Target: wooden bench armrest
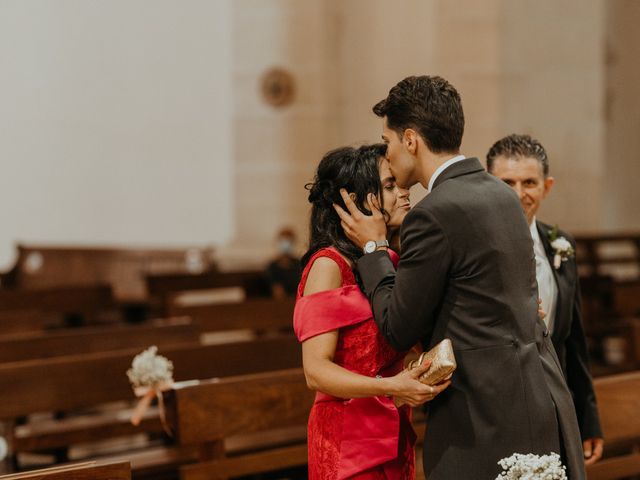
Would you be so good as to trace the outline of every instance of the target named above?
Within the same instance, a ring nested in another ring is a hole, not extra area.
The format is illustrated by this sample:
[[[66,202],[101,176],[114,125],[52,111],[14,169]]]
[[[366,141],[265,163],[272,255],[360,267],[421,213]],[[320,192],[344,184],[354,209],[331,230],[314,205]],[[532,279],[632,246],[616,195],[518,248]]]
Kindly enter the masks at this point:
[[[588,480],[614,480],[640,475],[640,453],[637,452],[621,456],[604,459],[591,466],[587,467],[587,476]]]
[[[120,454],[114,454],[103,458],[111,462],[126,461],[131,463],[131,471],[134,473],[134,477],[151,475],[157,472],[165,472],[171,469],[176,470],[182,465],[197,461],[197,454],[196,450],[179,447],[160,447],[146,448],[138,451],[128,452]]]
[[[91,461],[89,462],[61,465],[54,467],[0,476],[1,480],[131,480],[131,469],[129,461],[111,462],[101,462]]]

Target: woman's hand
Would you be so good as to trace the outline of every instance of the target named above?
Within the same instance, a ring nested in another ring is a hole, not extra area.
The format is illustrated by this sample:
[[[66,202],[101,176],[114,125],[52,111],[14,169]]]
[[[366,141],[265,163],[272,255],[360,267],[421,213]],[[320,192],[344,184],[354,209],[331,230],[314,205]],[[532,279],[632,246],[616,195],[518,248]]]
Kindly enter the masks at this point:
[[[387,379],[390,384],[391,390],[396,406],[407,404],[413,407],[421,405],[428,401],[430,401],[447,388],[452,383],[449,379],[437,385],[431,386],[423,384],[417,379],[430,368],[430,362],[426,362],[424,365],[418,366],[411,369],[405,369],[393,377]]]

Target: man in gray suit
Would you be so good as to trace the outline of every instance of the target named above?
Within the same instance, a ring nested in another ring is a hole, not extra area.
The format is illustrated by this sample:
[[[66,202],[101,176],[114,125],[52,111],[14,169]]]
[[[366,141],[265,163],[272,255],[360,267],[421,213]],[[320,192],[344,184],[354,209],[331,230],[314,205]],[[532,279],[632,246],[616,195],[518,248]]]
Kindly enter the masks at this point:
[[[431,192],[407,214],[401,232],[402,257],[396,273],[386,251],[384,218],[371,198],[372,216],[359,211],[343,191],[348,213],[336,206],[347,235],[365,252],[356,265],[382,335],[398,350],[407,350],[419,342],[426,350],[445,338],[452,339],[458,364],[451,386],[428,404],[428,431],[424,446],[424,467],[429,480],[493,480],[500,471],[497,461],[514,453],[561,454],[571,479],[585,479],[582,449],[574,407],[546,328],[537,313],[537,294],[532,238],[517,197],[507,185],[487,173],[477,159],[458,155],[465,123],[459,93],[441,77],[408,77],[391,89],[387,98],[374,106],[374,112],[383,119],[383,138],[388,147],[387,157],[398,185],[407,188],[419,182]]]
[[[573,398],[582,438],[586,466],[595,463],[602,455],[604,442],[589,365],[588,350],[582,320],[580,288],[575,255],[567,253],[563,255],[553,247],[554,240],[564,239],[574,252],[576,244],[570,235],[536,219],[537,211],[554,184],[554,178],[549,175],[549,160],[545,149],[541,143],[527,135],[512,134],[497,141],[487,154],[487,168],[489,172],[503,181],[516,192],[530,227],[536,261],[536,273],[539,293],[546,316],[545,321]]]

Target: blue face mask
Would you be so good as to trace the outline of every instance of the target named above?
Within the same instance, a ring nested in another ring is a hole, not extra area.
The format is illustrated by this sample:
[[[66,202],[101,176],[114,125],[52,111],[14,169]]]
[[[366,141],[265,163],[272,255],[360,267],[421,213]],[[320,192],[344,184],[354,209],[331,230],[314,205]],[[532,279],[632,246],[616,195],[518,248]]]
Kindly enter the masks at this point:
[[[285,254],[292,254],[293,252],[293,243],[290,239],[286,238],[281,238],[278,242],[278,249],[280,253]]]

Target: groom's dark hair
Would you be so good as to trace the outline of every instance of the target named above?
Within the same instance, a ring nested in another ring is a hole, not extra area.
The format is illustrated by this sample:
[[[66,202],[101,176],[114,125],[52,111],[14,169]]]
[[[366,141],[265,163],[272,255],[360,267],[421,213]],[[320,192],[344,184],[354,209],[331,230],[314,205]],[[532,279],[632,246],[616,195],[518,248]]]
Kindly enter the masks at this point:
[[[420,135],[430,150],[435,153],[454,153],[459,151],[464,130],[464,115],[460,95],[454,87],[444,79],[438,76],[410,76],[401,81],[390,90],[387,98],[377,103],[373,108],[373,112],[380,117],[386,117],[388,127],[396,132],[401,139],[405,130],[409,128],[415,129]]]

